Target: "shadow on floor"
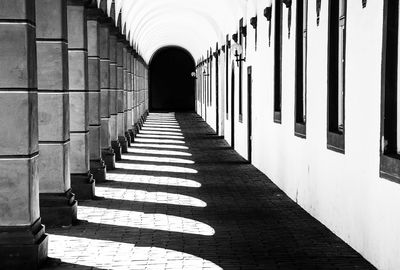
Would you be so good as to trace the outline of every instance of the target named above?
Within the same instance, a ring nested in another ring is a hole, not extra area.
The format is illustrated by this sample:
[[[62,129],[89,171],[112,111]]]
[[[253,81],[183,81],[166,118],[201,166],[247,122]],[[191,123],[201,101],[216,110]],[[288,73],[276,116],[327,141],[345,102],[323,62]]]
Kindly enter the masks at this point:
[[[45,269],[205,269],[209,270],[224,269],[266,270],[277,269],[375,269],[356,252],[292,201],[264,175],[229,148],[221,137],[210,135],[213,131],[194,114],[152,114],[148,117],[160,123],[165,118],[180,125],[190,156],[181,158],[195,161],[194,165],[169,162],[133,161],[125,158],[118,165],[150,166],[146,170],[120,168],[109,172],[108,182],[98,185],[96,194],[105,200],[80,202],[79,218],[88,222],[65,229],[47,229],[50,236],[50,256],[62,261],[50,260]],[[172,171],[149,170],[151,166],[158,167],[189,169],[198,173],[179,173]],[[137,142],[132,148],[147,149],[147,143]],[[165,154],[158,157],[176,158],[176,156]],[[153,153],[141,156],[158,156]]]

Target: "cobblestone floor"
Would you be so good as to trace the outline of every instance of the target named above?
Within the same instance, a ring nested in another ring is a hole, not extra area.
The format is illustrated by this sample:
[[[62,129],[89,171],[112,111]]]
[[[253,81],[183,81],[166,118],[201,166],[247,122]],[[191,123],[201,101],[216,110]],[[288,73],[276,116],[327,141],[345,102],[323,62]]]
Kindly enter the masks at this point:
[[[183,269],[192,270],[243,269],[247,270],[304,269],[375,269],[352,249],[294,203],[263,174],[247,163],[220,138],[214,135],[208,125],[194,114],[150,114],[144,127],[115,170],[108,172],[107,183],[96,185],[96,193],[102,200],[79,202],[78,218],[83,221],[80,225],[62,229],[47,229],[49,236],[49,261],[44,269]]]

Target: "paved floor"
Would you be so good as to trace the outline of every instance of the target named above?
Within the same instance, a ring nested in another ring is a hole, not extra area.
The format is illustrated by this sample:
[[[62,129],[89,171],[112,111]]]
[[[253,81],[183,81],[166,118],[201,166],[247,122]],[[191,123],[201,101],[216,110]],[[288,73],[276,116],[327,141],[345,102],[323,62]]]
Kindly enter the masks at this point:
[[[97,185],[95,194],[105,199],[79,203],[78,218],[85,221],[80,225],[62,229],[46,229],[50,235],[49,248],[50,259],[45,269],[183,269],[191,270],[242,269],[248,270],[259,269],[267,270],[285,269],[374,269],[368,262],[293,202],[259,171],[247,163],[220,138],[211,134],[212,130],[195,114],[151,114],[144,127],[129,151],[117,165],[117,169],[108,173],[108,183]]]

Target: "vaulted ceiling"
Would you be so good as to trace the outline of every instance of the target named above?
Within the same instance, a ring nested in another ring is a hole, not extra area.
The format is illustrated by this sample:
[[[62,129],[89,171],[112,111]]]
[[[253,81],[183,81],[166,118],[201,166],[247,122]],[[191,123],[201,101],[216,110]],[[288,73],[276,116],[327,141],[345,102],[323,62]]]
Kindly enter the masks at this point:
[[[153,54],[159,49],[165,46],[179,46],[184,48],[191,53],[195,60],[200,58],[210,47],[214,48],[217,41],[222,45],[225,39],[225,35],[235,32],[238,26],[239,19],[246,16],[246,10],[253,9],[257,2],[264,0],[97,0],[97,6],[106,9],[109,16],[115,19],[117,25],[119,20],[121,27],[124,31],[132,46],[141,54],[145,61],[149,62]]]

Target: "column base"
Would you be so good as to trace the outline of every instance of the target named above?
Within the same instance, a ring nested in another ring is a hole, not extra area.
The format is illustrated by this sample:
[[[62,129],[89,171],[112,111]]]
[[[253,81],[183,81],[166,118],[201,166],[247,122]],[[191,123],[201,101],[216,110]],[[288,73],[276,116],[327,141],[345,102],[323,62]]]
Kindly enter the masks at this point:
[[[90,160],[90,172],[93,176],[94,180],[95,178],[96,183],[101,183],[106,181],[106,167],[104,162],[101,158],[100,160]]]
[[[135,134],[139,134],[140,132],[141,127],[140,126],[138,121],[134,126]]]
[[[111,148],[102,149],[102,159],[104,160],[107,170],[114,170],[115,168],[115,154],[112,148],[110,147]]]
[[[40,211],[43,223],[47,226],[52,227],[66,226],[70,226],[77,221],[77,207],[78,203],[75,199],[75,196],[71,189],[70,189],[64,193],[39,193],[40,203]]]
[[[121,156],[121,146],[118,140],[114,141],[111,141],[111,145],[113,150],[114,150],[115,155],[115,159],[116,161],[120,161],[122,157]]]
[[[92,200],[95,196],[95,181],[92,174],[90,173],[86,173],[88,174],[71,174],[71,185],[72,191],[73,189],[75,193],[76,199],[81,200]]]
[[[47,258],[48,248],[48,238],[45,232],[44,226],[41,223],[40,217],[36,222],[29,226],[0,227],[0,269],[37,270],[44,263]]]
[[[130,140],[132,144],[134,142],[135,134],[134,130],[133,129],[129,129],[128,132],[130,135]]]
[[[128,153],[128,142],[126,137],[124,136],[119,136],[118,139],[121,146],[121,149],[122,153]]]
[[[127,131],[126,130],[125,135],[127,142],[128,147],[132,146],[131,145],[131,137],[129,131]]]

